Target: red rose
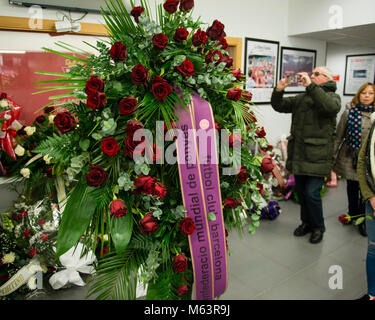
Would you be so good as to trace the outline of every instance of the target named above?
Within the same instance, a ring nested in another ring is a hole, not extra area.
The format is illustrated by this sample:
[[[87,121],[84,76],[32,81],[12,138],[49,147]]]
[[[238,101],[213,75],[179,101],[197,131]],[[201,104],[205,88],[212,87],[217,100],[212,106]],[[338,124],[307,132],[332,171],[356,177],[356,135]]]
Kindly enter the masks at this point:
[[[193,233],[195,229],[195,224],[192,218],[188,217],[185,217],[180,221],[178,226],[182,233],[186,235],[189,235]]]
[[[46,220],[44,219],[42,219],[38,221],[38,225],[43,226],[41,225],[45,224]]]
[[[234,146],[238,147],[242,145],[243,141],[243,137],[241,135],[235,134],[231,134],[229,138],[229,146],[233,148]]]
[[[101,143],[101,148],[103,152],[109,156],[113,156],[117,154],[119,150],[119,146],[117,141],[115,138],[111,137],[106,137],[108,138],[103,139]]]
[[[219,46],[221,45],[221,49],[224,50],[226,50],[228,48],[228,44],[226,39],[224,38],[226,37],[221,37],[219,40],[218,44],[216,45]]]
[[[0,95],[0,100],[5,99],[7,99],[7,93],[3,92],[1,92]]]
[[[120,41],[114,43],[111,48],[109,52],[111,57],[114,61],[125,61],[127,57],[127,46]]]
[[[255,132],[258,138],[262,138],[266,136],[266,133],[263,126],[261,129],[259,128],[256,129],[256,132]]]
[[[91,76],[89,80],[86,83],[85,89],[84,90],[87,95],[93,94],[98,91],[100,92],[104,92],[104,81],[98,77],[96,76]]]
[[[178,293],[181,295],[185,295],[187,294],[189,290],[189,286],[186,284],[184,285],[183,285],[177,288]]]
[[[152,213],[147,213],[140,221],[140,225],[139,227],[141,232],[146,235],[150,234],[154,234],[157,230],[159,226],[157,222],[157,220],[153,215]]]
[[[175,256],[173,262],[173,267],[174,271],[178,272],[182,272],[186,271],[188,266],[187,263],[187,259],[183,254],[179,254]]]
[[[121,115],[127,115],[132,113],[137,105],[137,99],[134,97],[130,96],[122,99],[121,100],[119,104],[119,111]]]
[[[31,232],[31,231],[32,230],[28,229],[23,233],[25,237],[29,237]]]
[[[139,23],[139,16],[143,13],[145,9],[141,6],[137,6],[132,9],[130,13],[134,18],[137,23]]]
[[[126,132],[128,136],[133,136],[136,131],[143,128],[143,124],[142,123],[134,119],[129,121],[125,129]]]
[[[18,218],[21,219],[27,216],[28,214],[28,212],[24,210],[18,214]]]
[[[226,97],[227,99],[232,100],[236,102],[240,100],[242,95],[242,90],[238,88],[232,88],[228,90]]]
[[[181,27],[177,29],[174,36],[174,40],[178,42],[182,42],[186,40],[189,34],[189,33],[186,29]]]
[[[164,185],[160,182],[155,182],[155,185],[154,183],[152,194],[159,197],[161,199],[166,195],[167,191]]]
[[[45,172],[48,178],[53,178],[55,177],[52,172],[53,172],[53,168],[51,167],[47,167],[46,169],[45,167]]]
[[[168,43],[168,39],[164,34],[160,33],[160,34],[155,35],[152,40],[154,45],[154,48],[159,51],[164,49]]]
[[[265,192],[264,187],[263,189],[263,184],[257,183],[256,186],[259,190],[260,194],[263,196]]]
[[[194,0],[181,0],[180,5],[180,10],[183,11],[187,11],[191,10],[194,6]]]
[[[87,107],[88,107],[93,110],[96,110],[100,108],[105,104],[106,100],[106,95],[102,92],[98,92],[98,91],[87,96]]]
[[[271,172],[274,168],[274,166],[273,162],[271,158],[265,157],[262,161],[260,170],[263,174]]]
[[[247,180],[248,180],[248,175],[246,171],[246,167],[242,166],[241,165],[240,172],[239,171],[238,175],[237,179],[239,183],[243,183],[244,182]]]
[[[350,221],[351,217],[347,214],[343,214],[339,216],[338,219],[342,224],[347,225],[345,224],[350,224]]]
[[[166,0],[166,1],[163,5],[164,9],[171,14],[175,13],[177,11],[178,5],[180,1],[181,0]]]
[[[74,117],[68,112],[61,112],[57,114],[54,119],[54,123],[57,128],[60,132],[62,134],[63,134],[67,133],[75,129],[76,123]]]
[[[40,124],[44,123],[44,122],[46,119],[44,115],[41,115],[37,117],[36,116],[35,121]]]
[[[125,216],[127,212],[127,208],[122,200],[118,199],[111,201],[110,207],[111,217],[120,218],[118,217]]]
[[[137,154],[141,154],[143,153],[145,149],[145,145],[143,143],[143,145],[139,147],[137,146],[145,141],[145,137],[142,137],[140,141],[135,141],[133,135],[129,135],[125,140],[125,145],[124,152],[131,158],[133,158],[133,154],[135,153]]]
[[[208,37],[212,40],[218,40],[222,37],[223,37],[225,33],[224,30],[224,26],[220,21],[216,20],[215,20],[212,25],[208,28],[206,32]]]
[[[147,69],[141,64],[137,64],[132,70],[131,75],[132,82],[136,85],[146,85],[149,79],[149,73]]]
[[[216,66],[217,65],[221,62],[223,61],[223,57],[222,53],[218,50],[213,50],[208,53],[205,58],[205,62],[208,64],[214,62]]]
[[[102,185],[106,182],[107,178],[107,174],[103,167],[99,165],[93,165],[92,167],[91,165],[90,171],[85,175],[86,181],[88,186],[94,187],[98,187]]]
[[[227,63],[226,64],[226,68],[231,68],[233,64],[233,58],[229,56],[225,55],[224,54],[222,61],[223,62]]]
[[[30,252],[28,253],[30,257],[34,257],[37,252],[37,249],[34,248],[28,251]]]
[[[193,76],[195,73],[194,67],[191,61],[187,59],[179,66],[176,66],[176,69],[183,75],[187,77]]]
[[[153,79],[152,84],[152,93],[154,94],[155,98],[163,102],[166,97],[173,92],[173,90],[170,84],[165,80],[159,76],[155,76]]]
[[[251,101],[252,97],[252,93],[249,92],[244,90],[243,92],[242,90],[242,98],[247,101]]]
[[[193,34],[192,42],[195,47],[201,46],[207,42],[207,37],[206,32],[199,29],[198,29],[194,35]]]
[[[47,240],[48,238],[48,234],[47,233],[43,233],[40,237],[40,238],[43,242]]]
[[[235,197],[230,197],[225,199],[224,200],[224,207],[227,208],[234,208],[232,209],[236,208],[237,203],[235,199],[233,198]]]
[[[241,70],[239,69],[234,69],[236,70],[231,70],[230,73],[235,77],[237,81],[241,81],[243,76],[244,76],[241,72]]]
[[[150,176],[141,175],[135,180],[134,184],[137,189],[144,192],[145,188],[146,183],[147,185],[154,184],[156,179],[155,178]]]
[[[219,123],[215,120],[215,130],[218,130],[219,132],[220,128]]]

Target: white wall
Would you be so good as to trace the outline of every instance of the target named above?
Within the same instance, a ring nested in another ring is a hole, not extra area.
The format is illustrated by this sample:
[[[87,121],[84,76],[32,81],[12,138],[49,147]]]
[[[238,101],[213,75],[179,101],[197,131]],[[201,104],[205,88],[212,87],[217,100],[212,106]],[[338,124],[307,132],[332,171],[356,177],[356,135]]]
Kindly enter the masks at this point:
[[[375,0],[319,0],[289,0],[289,25],[288,30],[290,35],[293,35],[326,30],[331,30],[329,20],[334,16],[341,12],[339,11],[328,12],[332,6],[339,6],[342,10],[342,27],[348,27],[369,24],[374,22]]]
[[[338,88],[337,93],[340,95],[342,103],[342,107],[338,116],[338,120],[344,109],[346,104],[352,100],[353,96],[344,96],[343,92],[344,92],[345,67],[346,63],[346,55],[374,53],[375,51],[373,48],[358,47],[354,47],[332,44],[327,44],[327,65],[330,69],[334,70],[334,74],[340,76],[340,81],[336,83]]]
[[[297,47],[317,50],[317,65],[324,65],[326,56],[326,43],[323,41],[299,38],[288,37],[288,2],[284,0],[251,1],[245,0],[236,0],[231,3],[217,0],[200,0],[195,2],[195,7],[193,13],[194,17],[201,16],[201,20],[209,25],[216,19],[224,23],[227,36],[244,38],[248,37],[279,41],[281,46]],[[90,36],[68,35],[53,37],[45,33],[28,32],[0,31],[0,49],[26,50],[37,51],[43,46],[54,48],[54,42],[61,41],[80,46],[84,40],[95,44],[97,38]],[[259,105],[256,111],[260,125],[264,126],[270,143],[274,144],[282,134],[289,134],[291,116],[277,113],[268,105]],[[7,0],[0,0],[0,9],[1,15],[29,17],[28,8],[22,8],[10,6]],[[101,22],[101,15],[89,14],[82,21],[96,23]],[[43,16],[47,19],[57,19],[55,10],[43,10]],[[150,7],[154,9],[153,0],[149,0]],[[74,13],[74,18],[80,17],[80,13]],[[243,52],[245,43],[243,39]],[[163,0],[157,0],[159,4]]]

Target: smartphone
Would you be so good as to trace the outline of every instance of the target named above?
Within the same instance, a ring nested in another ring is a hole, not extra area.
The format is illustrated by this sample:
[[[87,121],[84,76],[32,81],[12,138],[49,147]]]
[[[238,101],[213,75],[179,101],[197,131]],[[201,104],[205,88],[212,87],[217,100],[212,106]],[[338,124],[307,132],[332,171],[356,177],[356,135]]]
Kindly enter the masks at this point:
[[[297,74],[290,74],[286,76],[286,79],[289,84],[298,84],[298,83],[300,80],[301,76]]]

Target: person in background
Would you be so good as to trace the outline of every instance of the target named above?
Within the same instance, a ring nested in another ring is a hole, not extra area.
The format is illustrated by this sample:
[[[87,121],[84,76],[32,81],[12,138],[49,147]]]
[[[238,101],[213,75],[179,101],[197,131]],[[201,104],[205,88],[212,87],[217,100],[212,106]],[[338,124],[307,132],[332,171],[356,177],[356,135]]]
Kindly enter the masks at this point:
[[[294,235],[298,237],[311,233],[309,240],[312,243],[318,243],[322,240],[325,229],[322,204],[320,193],[325,177],[330,175],[333,162],[333,152],[334,136],[336,129],[336,116],[342,106],[340,96],[335,93],[337,87],[333,79],[332,74],[328,68],[321,66],[314,69],[310,77],[306,72],[297,73],[300,78],[298,84],[305,86],[306,92],[290,97],[283,98],[284,89],[290,84],[286,78],[281,79],[272,93],[271,104],[274,110],[283,113],[292,113],[291,133],[288,139],[287,161],[286,167],[295,177],[295,186],[300,205],[300,216],[302,224],[295,229]]]
[[[362,139],[367,136],[371,125],[370,116],[374,111],[375,87],[373,83],[366,83],[361,86],[351,102],[347,104],[345,110],[341,116],[340,120],[337,126],[334,150],[335,159],[334,164],[333,171],[346,180],[348,204],[348,216],[355,217],[344,224],[349,224],[365,213],[365,206],[361,194],[356,169],[358,154],[362,143]],[[367,236],[366,229],[366,225],[364,222],[358,225],[358,229],[361,235]]]
[[[364,137],[359,153],[357,167],[357,172],[360,188],[363,198],[366,202],[365,207],[366,218],[365,220],[368,237],[368,242],[366,260],[366,270],[368,294],[361,298],[361,300],[375,300],[375,182],[375,156],[374,152],[375,142],[375,113],[373,113],[371,117],[372,126],[371,126],[370,131],[367,137]]]

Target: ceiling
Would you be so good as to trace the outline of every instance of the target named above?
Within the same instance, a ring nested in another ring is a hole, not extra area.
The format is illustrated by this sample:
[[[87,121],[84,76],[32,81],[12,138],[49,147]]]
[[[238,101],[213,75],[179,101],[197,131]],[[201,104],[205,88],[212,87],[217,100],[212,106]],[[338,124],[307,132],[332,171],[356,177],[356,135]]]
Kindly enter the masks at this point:
[[[326,41],[329,43],[352,46],[361,46],[369,48],[375,48],[375,24],[368,24],[366,25],[362,25],[344,28],[340,29],[328,30],[303,34],[295,35],[297,37],[309,38],[314,39]]]

